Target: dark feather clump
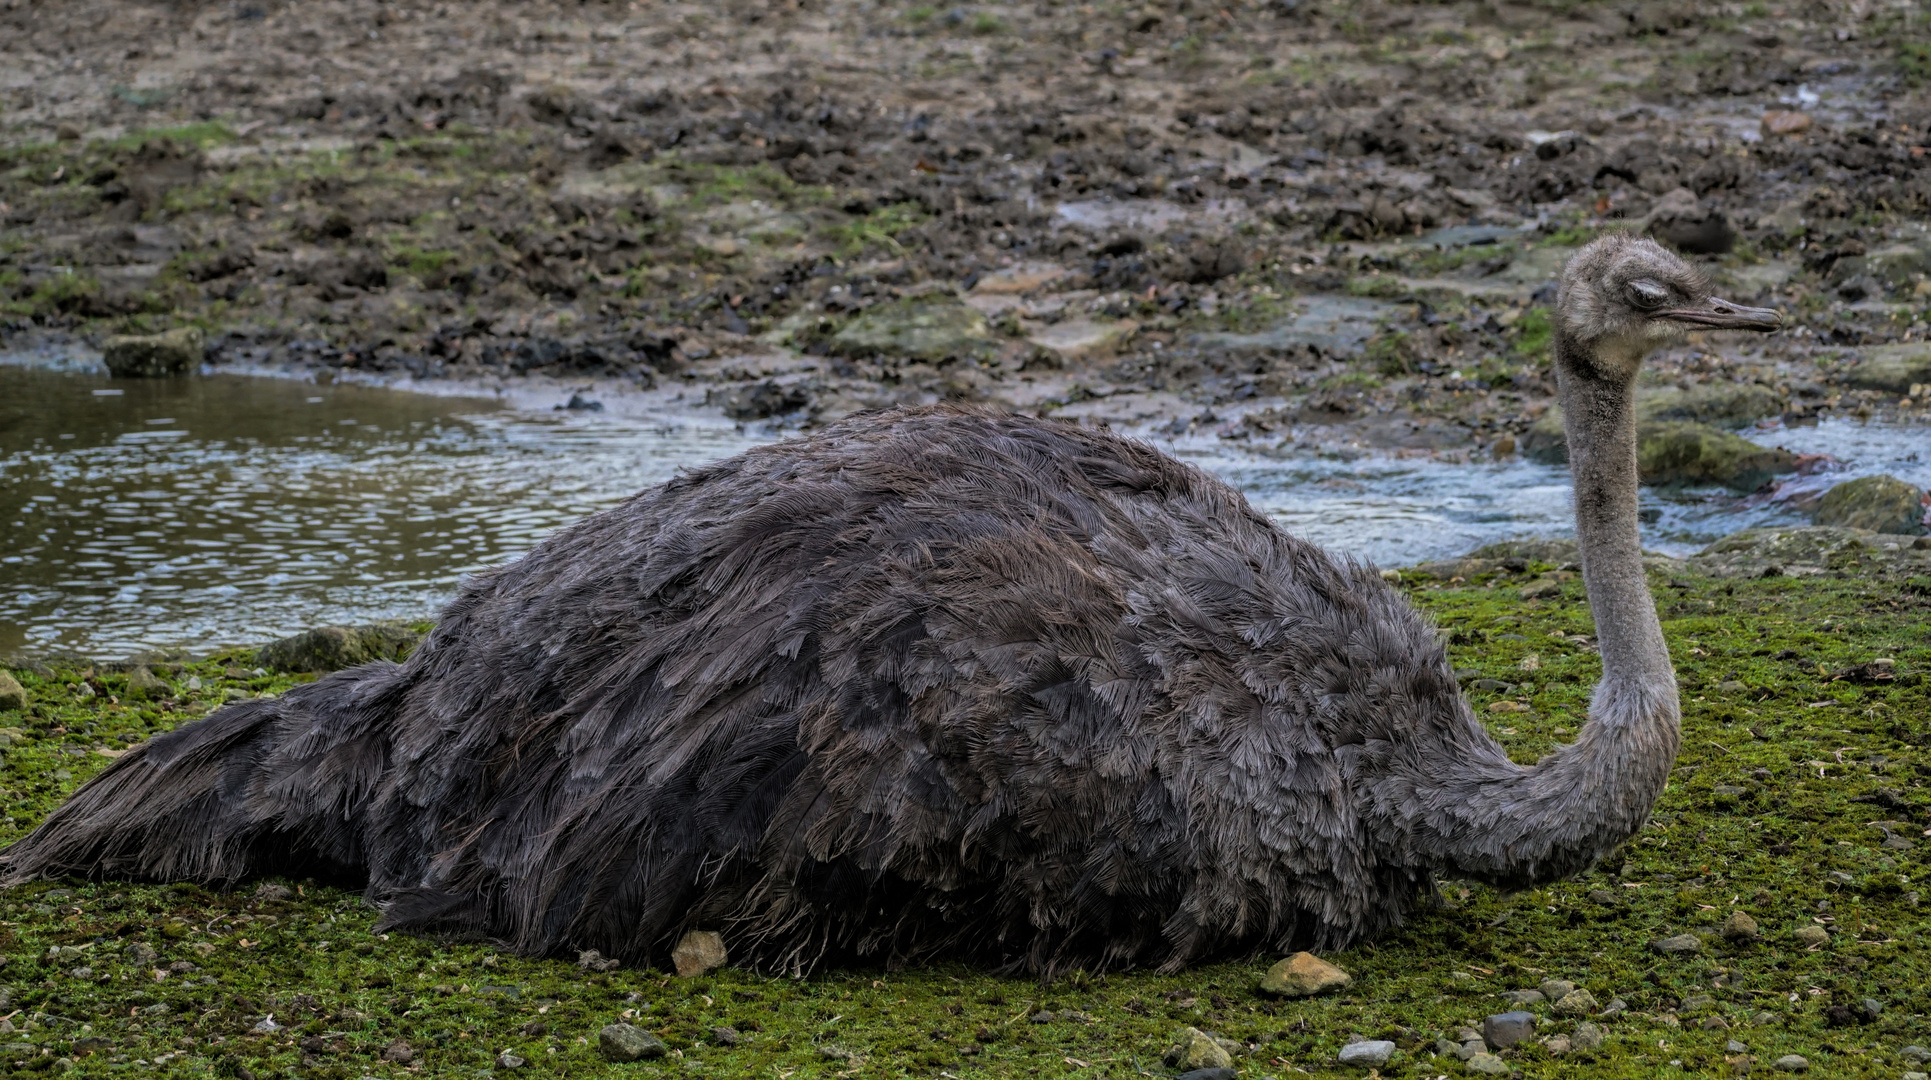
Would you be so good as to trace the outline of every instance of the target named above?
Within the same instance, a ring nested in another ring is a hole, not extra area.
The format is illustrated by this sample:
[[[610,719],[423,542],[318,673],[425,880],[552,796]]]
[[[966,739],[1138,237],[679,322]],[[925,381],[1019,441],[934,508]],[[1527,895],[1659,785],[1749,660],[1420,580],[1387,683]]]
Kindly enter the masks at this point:
[[[487,935],[533,956],[593,948],[633,964],[661,964],[685,930],[722,930],[736,961],[788,972],[847,957],[903,964],[947,954],[1035,972],[1183,964],[1236,950],[1338,947],[1395,923],[1422,896],[1432,858],[1412,831],[1365,822],[1369,802],[1413,801],[1394,788],[1363,796],[1351,771],[1417,740],[1509,770],[1460,700],[1436,634],[1374,571],[1287,535],[1215,478],[1123,437],[1065,424],[945,406],[861,418],[697,470],[560,532],[518,561],[472,579],[406,664],[370,663],[266,700],[236,704],[131,751],[3,857],[8,878],[67,875],[229,883],[276,872],[364,884],[390,927]]]

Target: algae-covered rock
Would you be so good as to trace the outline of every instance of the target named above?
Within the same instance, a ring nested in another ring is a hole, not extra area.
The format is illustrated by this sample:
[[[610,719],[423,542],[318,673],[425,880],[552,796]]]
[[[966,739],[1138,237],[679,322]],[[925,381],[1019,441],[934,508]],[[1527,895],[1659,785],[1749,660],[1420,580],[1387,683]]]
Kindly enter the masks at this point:
[[[1914,385],[1931,384],[1931,342],[1913,342],[1873,347],[1865,351],[1859,363],[1844,374],[1843,379],[1855,388],[1905,394]]]
[[[1640,435],[1660,422],[1685,421],[1722,426],[1745,424],[1783,412],[1786,401],[1774,388],[1755,383],[1702,385],[1686,389],[1671,386],[1639,387],[1635,406]],[[1566,464],[1567,448],[1563,430],[1563,410],[1557,405],[1543,414],[1524,435],[1518,446],[1525,458],[1547,464]]]
[[[1184,1073],[1202,1069],[1230,1069],[1233,1065],[1232,1056],[1217,1040],[1196,1028],[1183,1026],[1173,1037],[1174,1043],[1163,1056],[1163,1062],[1169,1067]]]
[[[0,670],[0,711],[12,711],[25,710],[27,703],[27,696],[24,687],[8,672]]]
[[[1775,476],[1795,468],[1796,455],[1784,449],[1763,447],[1721,429],[1690,422],[1654,422],[1638,427],[1638,471],[1644,483],[1660,485],[1703,485],[1716,484],[1743,491],[1753,490]]]
[[[1557,1016],[1587,1016],[1595,1014],[1599,1008],[1598,1003],[1589,990],[1577,988],[1562,996],[1554,1002],[1553,1011]]]
[[[204,342],[202,331],[195,327],[181,327],[158,334],[144,335],[121,335],[109,337],[103,344],[103,359],[111,374],[118,377],[165,377],[188,373],[197,369],[203,360]]]
[[[1270,968],[1261,981],[1260,988],[1270,993],[1291,997],[1311,996],[1346,987],[1351,981],[1351,976],[1345,971],[1306,952],[1301,952],[1280,961]]]
[[[131,700],[164,700],[172,696],[172,689],[166,682],[158,677],[147,666],[139,666],[129,673],[124,696]]]
[[[945,360],[977,358],[992,354],[994,338],[983,314],[952,297],[927,295],[880,304],[866,310],[832,336],[826,344],[831,353],[854,357],[893,357],[936,362]]]
[[[1819,525],[1866,529],[1879,533],[1918,535],[1924,534],[1925,493],[1911,483],[1886,475],[1859,478],[1834,486],[1821,498],[1815,519]]]
[[[411,652],[421,636],[402,623],[386,622],[353,627],[325,626],[275,641],[259,650],[256,663],[272,670],[319,673],[339,670],[376,660],[402,661]]]

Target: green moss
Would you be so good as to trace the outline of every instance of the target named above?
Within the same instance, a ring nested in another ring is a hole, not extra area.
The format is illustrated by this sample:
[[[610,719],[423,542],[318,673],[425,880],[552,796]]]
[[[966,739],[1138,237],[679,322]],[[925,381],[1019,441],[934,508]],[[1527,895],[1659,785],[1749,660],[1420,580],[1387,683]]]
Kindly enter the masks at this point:
[[[823,230],[824,239],[835,245],[839,257],[852,258],[873,247],[880,247],[896,252],[903,250],[895,237],[901,233],[925,221],[928,217],[917,203],[903,202],[881,207],[855,220],[832,225]]]
[[[727,970],[695,981],[627,969],[596,976],[567,961],[517,958],[485,946],[371,934],[376,915],[349,892],[304,881],[287,901],[180,886],[44,882],[0,893],[0,946],[20,1037],[59,1055],[82,1054],[75,1076],[119,1075],[112,1057],[169,1058],[170,1074],[404,1076],[377,1055],[395,1039],[412,1046],[422,1075],[476,1075],[506,1049],[529,1060],[528,1077],[786,1076],[1131,1077],[1153,1071],[1174,1027],[1196,1025],[1258,1047],[1237,1061],[1245,1075],[1359,1077],[1332,1060],[1349,1035],[1395,1038],[1404,1053],[1382,1076],[1460,1075],[1460,1064],[1429,1055],[1433,1040],[1505,1006],[1494,994],[1558,975],[1628,1005],[1600,1052],[1553,1057],[1539,1046],[1511,1050],[1511,1065],[1535,1077],[1633,1078],[1732,1075],[1725,1042],[1740,1038],[1760,1064],[1796,1052],[1829,1077],[1896,1077],[1899,1047],[1921,1039],[1914,1015],[1931,1011],[1930,921],[1917,901],[1924,860],[1922,777],[1931,771],[1931,698],[1921,674],[1931,666],[1931,587],[1852,577],[1734,581],[1657,580],[1654,588],[1683,687],[1684,739],[1677,770],[1650,823],[1610,868],[1514,895],[1451,879],[1440,884],[1441,904],[1377,940],[1329,957],[1356,977],[1343,995],[1291,1003],[1264,998],[1253,989],[1271,954],[1179,972],[1077,975],[1047,986],[952,965],[906,971],[838,970],[800,981]],[[1473,702],[1515,760],[1528,763],[1574,735],[1600,667],[1579,582],[1570,577],[1544,599],[1521,598],[1528,575],[1500,574],[1464,588],[1411,586],[1413,598],[1446,630],[1454,666],[1508,688],[1470,691]],[[254,674],[251,651],[156,669],[178,695],[168,701],[126,702],[126,673],[71,665],[16,671],[30,695],[28,711],[3,713],[7,815],[0,838],[18,837],[109,760],[97,753],[200,716],[228,695],[282,692],[306,677]],[[683,1059],[613,1067],[595,1056],[596,1030],[626,1016],[663,1037]],[[1872,997],[1886,1007],[1871,1025],[1828,1029],[1823,1010]],[[1711,932],[1738,908],[1763,926],[1763,942],[1733,946]],[[1683,932],[1710,935],[1701,954],[1667,958],[1650,941]],[[1797,946],[1791,932],[1821,917],[1833,940],[1815,951]],[[1858,682],[1856,664],[1892,657],[1896,679]],[[1663,1018],[1696,994],[1712,1001],[1676,1026]],[[729,1024],[745,1040],[721,1047],[711,1029]],[[151,972],[182,960],[197,966],[156,981]],[[1029,1022],[1039,1009],[1092,1017]],[[298,1038],[324,1039],[308,1067]],[[137,941],[157,950],[151,963],[128,954]],[[284,1029],[250,1034],[266,1012]],[[1895,851],[1873,820],[1910,845]],[[1526,704],[1528,712],[1490,711],[1500,701]],[[1545,1034],[1573,1026],[1543,1014]],[[1699,1027],[1712,1014],[1730,1029]]]
[[[1532,306],[1526,310],[1510,329],[1511,346],[1516,353],[1526,359],[1541,360],[1549,356],[1553,333],[1553,326],[1549,309],[1539,306]]]

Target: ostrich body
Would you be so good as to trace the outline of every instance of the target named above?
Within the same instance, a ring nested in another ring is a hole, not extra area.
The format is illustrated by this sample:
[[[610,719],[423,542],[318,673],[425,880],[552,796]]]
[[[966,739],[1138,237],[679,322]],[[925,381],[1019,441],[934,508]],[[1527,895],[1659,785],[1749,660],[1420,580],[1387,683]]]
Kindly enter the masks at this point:
[[[1137,442],[1065,424],[944,406],[861,417],[694,471],[558,533],[518,561],[470,580],[411,659],[344,670],[270,700],[240,702],[129,751],[3,856],[9,879],[69,875],[228,883],[277,872],[365,884],[387,927],[484,933],[530,955],[594,948],[632,963],[660,963],[684,931],[719,928],[739,962],[797,972],[833,956],[907,963],[943,953],[1039,972],[1183,964],[1236,949],[1338,948],[1400,922],[1438,870],[1515,887],[1580,872],[1639,828],[1664,785],[1679,743],[1675,681],[1639,557],[1632,387],[1642,355],[1688,326],[1772,329],[1778,316],[1712,299],[1692,269],[1648,240],[1613,235],[1582,250],[1564,273],[1554,352],[1569,433],[1580,548],[1604,669],[1581,737],[1527,768],[1511,762],[1465,703],[1434,629],[1372,569],[1283,533],[1226,484]]]

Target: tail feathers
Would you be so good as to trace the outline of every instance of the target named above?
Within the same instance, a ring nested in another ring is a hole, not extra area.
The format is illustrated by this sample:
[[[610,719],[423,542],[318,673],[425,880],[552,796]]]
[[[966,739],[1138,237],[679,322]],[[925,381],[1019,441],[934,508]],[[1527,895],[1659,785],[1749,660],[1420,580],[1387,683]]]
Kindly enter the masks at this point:
[[[368,684],[389,679],[396,666],[383,664],[342,672],[275,698],[237,703],[134,748],[86,784],[34,831],[0,854],[0,885],[56,877],[186,880],[223,885],[271,873],[300,874],[350,882],[364,875],[360,823],[353,814],[362,786],[379,773],[386,744],[371,722],[387,696]]]

